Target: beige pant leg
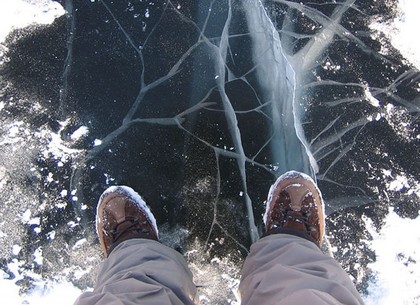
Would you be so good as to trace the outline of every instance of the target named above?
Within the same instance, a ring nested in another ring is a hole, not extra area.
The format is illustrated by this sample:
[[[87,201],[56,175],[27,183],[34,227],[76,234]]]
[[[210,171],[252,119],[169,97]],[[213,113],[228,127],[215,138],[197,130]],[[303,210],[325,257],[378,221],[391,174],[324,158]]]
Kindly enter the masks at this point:
[[[118,245],[101,265],[96,286],[93,292],[85,292],[76,300],[75,305],[111,304],[119,304],[132,305],[136,304],[161,305],[195,304],[193,300],[196,296],[196,288],[192,280],[192,275],[183,256],[174,250],[155,241],[146,239],[130,239]]]
[[[286,234],[274,234],[263,238],[252,245],[250,253],[243,266],[241,282],[239,288],[242,300],[242,305],[299,304],[309,304],[313,305],[320,304],[364,304],[348,275],[334,259],[323,254],[315,244],[302,238]]]

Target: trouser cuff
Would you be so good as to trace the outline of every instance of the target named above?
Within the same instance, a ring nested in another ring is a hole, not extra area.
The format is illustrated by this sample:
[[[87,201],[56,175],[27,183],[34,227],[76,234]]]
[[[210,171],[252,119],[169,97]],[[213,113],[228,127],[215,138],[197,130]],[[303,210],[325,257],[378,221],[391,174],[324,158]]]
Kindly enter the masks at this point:
[[[315,244],[319,247],[315,240],[308,234],[302,231],[297,230],[288,228],[280,227],[276,227],[278,228],[273,228],[270,230],[264,233],[265,234],[261,237],[264,237],[275,234],[287,234],[292,235],[303,238],[314,243]]]
[[[120,244],[125,241],[131,239],[140,238],[144,239],[148,239],[156,241],[156,240],[147,233],[145,233],[141,232],[137,234],[129,237],[130,238],[123,239],[116,242],[111,245],[109,249],[108,256],[109,256],[114,249]]]

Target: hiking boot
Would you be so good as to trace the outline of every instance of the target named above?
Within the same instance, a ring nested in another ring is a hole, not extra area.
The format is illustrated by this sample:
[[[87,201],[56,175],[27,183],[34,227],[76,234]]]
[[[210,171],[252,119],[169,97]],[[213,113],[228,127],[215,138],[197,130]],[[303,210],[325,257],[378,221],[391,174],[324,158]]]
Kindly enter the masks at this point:
[[[134,238],[144,238],[158,241],[158,231],[155,218],[148,207],[139,194],[129,187],[125,186],[113,186],[106,189],[99,199],[97,209],[96,224],[96,228],[102,250],[107,258],[114,248],[123,241]]]
[[[278,233],[283,233],[295,235],[305,238],[314,242],[319,246],[321,246],[324,234],[325,227],[324,212],[324,206],[321,193],[313,180],[305,174],[294,171],[289,171],[278,178],[276,182],[271,186],[266,204],[266,211],[264,215],[264,221],[267,235]]]

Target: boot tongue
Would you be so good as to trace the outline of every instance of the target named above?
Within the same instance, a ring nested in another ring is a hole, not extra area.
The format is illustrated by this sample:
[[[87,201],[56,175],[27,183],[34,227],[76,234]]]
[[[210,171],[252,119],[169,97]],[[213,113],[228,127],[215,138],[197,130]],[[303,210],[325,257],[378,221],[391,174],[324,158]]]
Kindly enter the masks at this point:
[[[302,203],[308,193],[310,193],[310,190],[306,188],[303,184],[298,183],[294,183],[289,185],[284,190],[288,192],[291,201],[290,205],[290,209],[294,211],[301,211],[302,209]]]

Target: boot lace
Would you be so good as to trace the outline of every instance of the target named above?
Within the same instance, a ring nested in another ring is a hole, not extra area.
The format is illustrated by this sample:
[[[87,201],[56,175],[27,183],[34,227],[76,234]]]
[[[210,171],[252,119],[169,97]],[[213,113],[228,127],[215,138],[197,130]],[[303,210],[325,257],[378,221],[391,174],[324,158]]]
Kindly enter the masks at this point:
[[[149,234],[149,230],[145,229],[141,227],[139,218],[130,216],[126,216],[124,220],[116,224],[112,229],[105,233],[108,233],[112,243],[116,242],[123,234],[129,231],[137,231],[140,235],[140,233]],[[131,222],[131,224],[123,229],[119,231],[118,227],[122,224],[127,222]],[[137,228],[135,227],[138,226]]]
[[[312,232],[316,230],[316,228],[312,226],[309,222],[309,216],[310,214],[304,211],[295,211],[289,208],[285,208],[287,209],[281,209],[282,214],[283,218],[282,224],[286,223],[289,220],[304,224],[308,232]]]

